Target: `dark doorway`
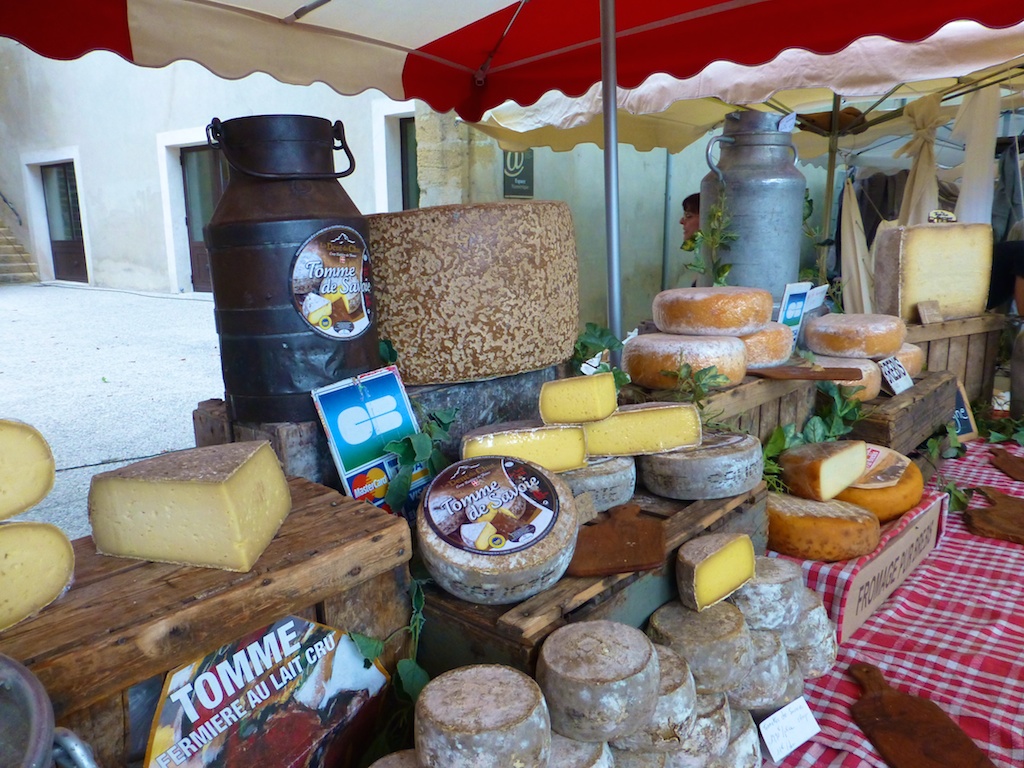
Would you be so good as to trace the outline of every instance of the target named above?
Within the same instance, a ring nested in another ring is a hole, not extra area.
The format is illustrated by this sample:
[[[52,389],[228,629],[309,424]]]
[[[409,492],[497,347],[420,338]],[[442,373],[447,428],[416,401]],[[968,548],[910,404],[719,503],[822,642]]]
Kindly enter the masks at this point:
[[[67,162],[58,164],[41,166],[41,171],[46,213],[54,268],[55,279],[88,283],[88,277],[74,164]]]
[[[188,233],[193,291],[199,292],[211,292],[213,288],[210,273],[209,255],[205,243],[204,228],[211,218],[228,180],[228,167],[222,153],[207,146],[181,148],[181,161],[185,194],[186,225]]]

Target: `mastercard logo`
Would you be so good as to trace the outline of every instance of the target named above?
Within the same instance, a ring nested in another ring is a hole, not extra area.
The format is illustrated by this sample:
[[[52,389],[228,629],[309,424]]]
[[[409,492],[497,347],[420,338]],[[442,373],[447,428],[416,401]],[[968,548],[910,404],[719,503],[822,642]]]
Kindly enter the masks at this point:
[[[371,496],[376,499],[383,499],[386,495],[389,478],[381,468],[374,468],[364,474],[358,475],[352,480],[352,491],[355,498],[360,499]]]

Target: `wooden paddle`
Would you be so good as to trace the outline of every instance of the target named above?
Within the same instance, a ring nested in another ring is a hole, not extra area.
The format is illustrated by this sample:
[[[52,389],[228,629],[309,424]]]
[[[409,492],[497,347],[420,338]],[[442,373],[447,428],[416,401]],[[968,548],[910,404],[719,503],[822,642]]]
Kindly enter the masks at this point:
[[[960,727],[935,703],[926,698],[911,695],[890,687],[877,667],[867,663],[858,662],[851,665],[847,671],[865,689],[862,697],[851,705],[851,713],[854,720],[889,765],[894,768],[994,768],[994,764]]]
[[[631,502],[608,509],[608,517],[580,527],[574,555],[566,572],[571,576],[602,576],[656,569],[665,562],[664,530],[660,520],[639,518],[641,507]]]
[[[1024,544],[1024,499],[1005,494],[992,487],[980,487],[976,488],[992,502],[992,506],[984,508],[970,508],[963,513],[964,521],[969,530],[976,535],[1008,541],[1019,544]]]
[[[1005,449],[997,446],[990,446],[990,463],[998,469],[1013,479],[1020,481],[1024,481],[1024,458],[1017,457]]]
[[[783,365],[766,368],[756,369],[747,369],[747,375],[772,379],[803,380],[829,380],[844,381],[860,379],[864,373],[858,368],[814,368],[797,365]]]

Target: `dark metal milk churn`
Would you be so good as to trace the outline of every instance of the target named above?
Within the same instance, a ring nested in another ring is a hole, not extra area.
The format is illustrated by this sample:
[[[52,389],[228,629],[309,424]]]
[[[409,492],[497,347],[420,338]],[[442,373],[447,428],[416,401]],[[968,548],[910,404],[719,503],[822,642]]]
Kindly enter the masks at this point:
[[[720,203],[720,192],[724,184],[724,209],[731,221],[729,229],[736,237],[718,256],[720,262],[733,265],[726,281],[731,285],[763,288],[771,292],[776,303],[780,303],[786,284],[798,280],[802,235],[805,177],[795,166],[797,156],[789,133],[778,130],[781,115],[751,110],[728,113],[721,135],[712,138],[707,147],[706,158],[711,171],[703,178],[700,188],[700,228],[706,232],[712,207]],[[712,149],[717,144],[721,151],[717,165],[712,158]],[[700,283],[711,285],[711,275],[703,275]],[[706,263],[708,256],[706,244],[703,253]]]
[[[212,121],[207,129],[210,145],[221,150],[230,166],[229,181],[205,231],[210,257],[212,284],[226,398],[231,420],[247,422],[291,422],[317,419],[310,391],[380,366],[366,222],[338,180],[354,171],[354,159],[345,141],[342,123],[309,116],[271,115]],[[333,150],[345,152],[349,168],[335,173]]]

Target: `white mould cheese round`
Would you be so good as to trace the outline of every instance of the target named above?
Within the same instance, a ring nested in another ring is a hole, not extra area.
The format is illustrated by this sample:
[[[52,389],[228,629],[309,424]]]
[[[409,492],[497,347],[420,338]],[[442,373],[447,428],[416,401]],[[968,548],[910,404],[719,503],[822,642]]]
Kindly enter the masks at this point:
[[[724,431],[706,430],[699,446],[686,447],[663,453],[637,457],[638,475],[642,483],[650,492],[663,497],[682,500],[716,499],[736,496],[749,491],[758,485],[763,475],[763,454],[760,440],[748,434]]]
[[[375,761],[369,768],[421,768],[417,758],[415,750],[411,749],[392,753]]]
[[[480,457],[456,462],[441,472],[422,495],[417,522],[418,547],[426,567],[439,586],[462,600],[482,604],[503,604],[521,601],[553,585],[564,574],[573,556],[578,528],[572,493],[560,478],[537,465],[508,457]]]
[[[753,578],[733,593],[728,599],[736,605],[743,614],[749,627],[756,630],[769,630],[780,629],[795,622],[800,613],[805,586],[801,566],[789,560],[759,556],[755,558],[755,574]]]
[[[611,768],[615,765],[611,749],[607,743],[582,742],[567,738],[553,731],[551,738],[551,751],[549,763],[553,768]]]
[[[738,684],[748,674],[753,662],[753,649],[750,630],[738,608],[727,602],[720,602],[699,612],[690,609],[678,602],[671,602],[658,609],[650,618],[647,633],[655,643],[667,645],[688,661],[698,694],[712,694],[726,691]]]
[[[610,741],[635,731],[650,719],[656,708],[660,683],[660,669],[658,656],[651,641],[639,630],[618,622],[599,620],[569,624],[554,631],[541,646],[537,666],[536,678],[547,700],[551,715],[552,730],[564,736],[581,741]]]
[[[730,738],[729,745],[723,753],[712,758],[706,768],[762,768],[762,755],[758,731],[750,712],[742,709],[731,708],[730,715]]]
[[[799,667],[804,678],[811,679],[820,677],[828,673],[836,663],[838,648],[835,633],[829,633],[820,641],[808,646],[794,648],[788,651],[789,655]]]
[[[631,456],[589,459],[586,467],[559,473],[559,477],[568,485],[575,498],[585,493],[589,494],[596,512],[602,512],[629,501],[634,494],[637,476],[635,459]]]
[[[637,752],[633,751],[619,750],[612,748],[611,752],[614,758],[614,764],[615,768],[666,768],[669,753],[647,752]]]
[[[666,768],[705,768],[713,757],[721,754],[727,749],[730,738],[730,706],[724,694],[698,695],[694,716],[694,725],[690,734],[677,751],[667,753]]]
[[[799,593],[800,608],[797,616],[793,622],[780,628],[780,636],[784,646],[790,651],[799,648],[822,644],[828,636],[835,637],[835,627],[829,617],[820,595],[813,589],[806,587]]]
[[[505,768],[516,765],[546,767],[549,763],[551,736],[548,708],[539,687],[529,676],[510,667],[499,665],[472,665],[451,670],[430,681],[423,689],[415,705],[414,726],[415,750],[422,768]]]
[[[727,695],[731,706],[742,709],[765,706],[779,699],[785,692],[789,679],[790,668],[786,651],[777,633],[770,631],[751,630],[753,653],[753,661],[750,671],[739,683],[728,691]]]
[[[613,741],[612,746],[621,750],[667,752],[677,750],[693,728],[696,693],[693,678],[686,661],[668,646],[655,645],[660,667],[660,687],[656,708],[650,719],[636,731]]]
[[[758,723],[793,701],[803,694],[805,681],[799,666],[793,658],[789,656],[789,677],[786,689],[782,696],[777,700],[763,707],[755,707],[750,710],[750,714]]]

